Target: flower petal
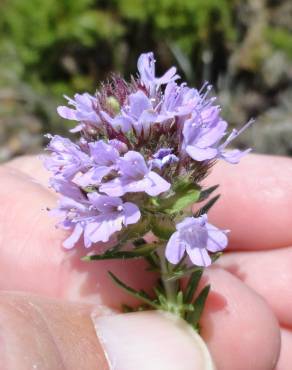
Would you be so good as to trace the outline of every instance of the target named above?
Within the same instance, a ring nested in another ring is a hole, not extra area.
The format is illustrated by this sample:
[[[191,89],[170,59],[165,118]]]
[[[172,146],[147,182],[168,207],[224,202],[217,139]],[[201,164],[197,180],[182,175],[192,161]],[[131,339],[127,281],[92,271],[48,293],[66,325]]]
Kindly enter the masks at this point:
[[[82,226],[78,223],[77,223],[72,233],[62,244],[64,248],[69,249],[73,248],[80,238],[82,234],[83,230]]]
[[[189,245],[188,247],[187,245],[186,250],[191,260],[194,265],[207,267],[207,266],[211,265],[212,262],[210,257],[208,254],[207,250],[203,248],[191,248]]]
[[[170,263],[175,264],[179,263],[183,256],[185,251],[185,244],[181,242],[179,236],[179,232],[176,232],[171,235],[166,247],[165,254],[166,258]]]

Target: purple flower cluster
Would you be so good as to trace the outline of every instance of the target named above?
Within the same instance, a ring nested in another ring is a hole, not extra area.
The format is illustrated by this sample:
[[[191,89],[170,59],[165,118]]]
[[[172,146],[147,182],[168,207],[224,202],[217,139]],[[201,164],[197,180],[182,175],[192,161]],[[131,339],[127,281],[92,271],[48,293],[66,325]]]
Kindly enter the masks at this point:
[[[62,118],[78,121],[77,127],[70,131],[80,133],[80,140],[75,143],[68,139],[58,136],[49,136],[50,140],[48,147],[51,155],[45,159],[45,167],[52,172],[51,185],[61,196],[58,208],[52,212],[62,216],[61,227],[72,231],[71,235],[64,243],[65,248],[72,248],[83,237],[85,248],[97,242],[107,242],[113,235],[129,225],[139,222],[147,213],[148,206],[152,197],[165,198],[173,194],[172,184],[179,178],[187,175],[189,179],[197,181],[204,177],[211,164],[217,159],[223,159],[231,163],[237,163],[249,150],[244,151],[236,150],[227,151],[226,146],[244,130],[249,126],[250,122],[239,131],[234,130],[228,135],[228,126],[220,114],[220,107],[215,104],[215,98],[209,96],[211,87],[206,83],[200,91],[188,87],[185,83],[177,84],[179,78],[173,66],[161,77],[155,77],[155,62],[153,53],[141,54],[138,60],[138,76],[128,83],[116,75],[101,87],[94,97],[87,93],[74,95],[74,99],[66,97],[71,107],[62,106],[58,107],[58,113]],[[226,234],[207,223],[206,215],[199,218],[189,217],[179,223],[167,246],[166,257],[172,263],[177,263],[186,251],[192,262],[198,265],[209,265],[211,261],[207,251],[214,252],[222,250],[227,244]]]

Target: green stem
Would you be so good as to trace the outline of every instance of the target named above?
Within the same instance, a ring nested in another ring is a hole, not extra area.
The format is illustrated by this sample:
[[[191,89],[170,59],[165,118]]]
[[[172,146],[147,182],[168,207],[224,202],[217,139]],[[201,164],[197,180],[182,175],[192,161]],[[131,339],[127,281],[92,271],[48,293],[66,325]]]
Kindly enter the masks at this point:
[[[165,246],[163,246],[159,248],[158,247],[157,252],[159,256],[161,271],[161,278],[163,285],[165,289],[166,297],[169,303],[174,304],[176,303],[176,290],[177,290],[176,286],[177,286],[176,282],[172,281],[171,281],[166,277],[168,276],[170,271],[169,270],[168,264],[165,257]]]

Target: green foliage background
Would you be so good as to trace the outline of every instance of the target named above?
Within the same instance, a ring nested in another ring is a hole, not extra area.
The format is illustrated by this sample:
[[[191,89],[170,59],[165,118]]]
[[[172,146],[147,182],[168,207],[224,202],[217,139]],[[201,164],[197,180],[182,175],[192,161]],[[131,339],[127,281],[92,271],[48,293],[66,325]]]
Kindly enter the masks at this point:
[[[40,120],[42,125],[41,132],[62,131],[63,127],[55,112],[55,106],[63,101],[62,95],[86,90],[93,93],[101,79],[105,79],[110,71],[117,70],[126,76],[135,73],[137,56],[142,52],[152,50],[156,53],[159,72],[174,64],[179,66],[179,71],[183,78],[193,84],[199,85],[206,79],[220,87],[231,90],[240,83],[244,91],[249,85],[262,94],[268,94],[284,81],[278,79],[271,88],[262,74],[263,66],[271,55],[279,51],[287,63],[291,63],[292,55],[292,44],[291,27],[289,22],[276,22],[273,13],[286,1],[200,0],[17,0],[2,0],[0,16],[0,93],[4,91],[0,113],[0,119],[7,115],[30,114]]]

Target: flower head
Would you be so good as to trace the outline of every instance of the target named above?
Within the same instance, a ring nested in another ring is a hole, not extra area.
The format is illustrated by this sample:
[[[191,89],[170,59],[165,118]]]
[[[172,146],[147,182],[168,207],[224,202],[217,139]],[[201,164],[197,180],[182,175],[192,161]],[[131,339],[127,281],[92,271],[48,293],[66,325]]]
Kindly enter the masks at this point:
[[[235,164],[250,150],[226,150],[227,146],[251,124],[247,124],[241,129],[228,132],[228,124],[221,116],[221,108],[215,104],[216,98],[210,96],[211,86],[206,84],[199,90],[177,82],[179,77],[174,66],[160,77],[156,76],[154,55],[150,52],[141,55],[138,60],[138,76],[129,82],[124,81],[120,76],[115,75],[107,82],[102,84],[94,96],[87,93],[75,94],[73,99],[66,97],[70,107],[62,106],[57,109],[61,117],[79,122],[72,131],[79,132],[81,137],[77,143],[59,136],[52,136],[47,149],[51,152],[51,156],[45,159],[45,165],[52,173],[51,186],[62,195],[59,207],[59,213],[63,218],[62,226],[74,230],[65,245],[71,248],[83,234],[85,247],[99,241],[107,241],[110,236],[145,215],[149,211],[152,218],[155,212],[176,212],[191,199],[195,199],[200,182],[217,159],[222,159]],[[176,261],[186,250],[193,262],[199,265],[206,265],[210,263],[208,252],[215,248],[212,240],[218,241],[220,235],[219,248],[223,248],[227,239],[224,232],[219,230],[215,231],[206,220],[207,215],[197,219],[190,217],[179,223],[175,232],[168,243],[167,251],[170,262]]]

